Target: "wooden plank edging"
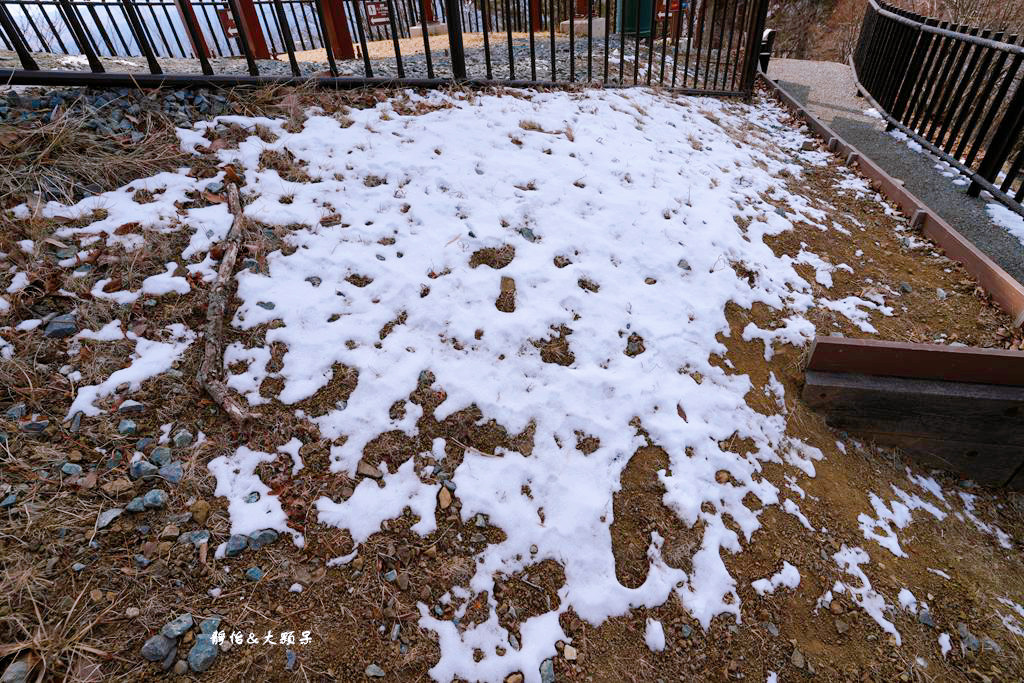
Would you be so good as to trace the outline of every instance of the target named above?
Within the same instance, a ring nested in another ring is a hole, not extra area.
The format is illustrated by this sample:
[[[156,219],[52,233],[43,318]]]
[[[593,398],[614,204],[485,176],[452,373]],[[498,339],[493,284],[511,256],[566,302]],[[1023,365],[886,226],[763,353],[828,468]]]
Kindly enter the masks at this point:
[[[1012,318],[1014,327],[1024,326],[1024,287],[906,188],[885,172],[875,162],[844,140],[812,114],[766,74],[759,72],[760,77],[774,94],[828,144],[828,148],[846,161],[847,166],[857,163],[862,174],[879,185],[883,194],[897,205],[906,216],[920,223],[923,232],[945,250],[948,257],[961,263],[965,268]]]

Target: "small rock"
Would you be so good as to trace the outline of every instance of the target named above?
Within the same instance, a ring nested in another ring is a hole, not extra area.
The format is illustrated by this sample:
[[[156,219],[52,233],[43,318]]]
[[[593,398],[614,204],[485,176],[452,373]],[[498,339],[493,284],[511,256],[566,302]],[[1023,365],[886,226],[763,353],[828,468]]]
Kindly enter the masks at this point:
[[[554,667],[553,660],[549,658],[542,662],[539,668],[542,683],[554,683],[555,679]]]
[[[806,661],[804,656],[798,649],[794,649],[790,659],[793,666],[798,669],[802,669],[805,667]]]
[[[153,662],[163,661],[175,648],[175,641],[161,634],[157,634],[148,639],[144,644],[141,650],[142,656],[147,660]]]
[[[978,638],[972,634],[964,623],[958,623],[958,632],[965,648],[973,652],[977,652],[980,648],[981,644]]]
[[[172,442],[175,448],[184,448],[189,446],[193,443],[194,437],[192,433],[185,429],[180,429],[172,437]]]
[[[191,614],[186,613],[181,615],[164,625],[160,632],[164,636],[168,638],[177,638],[181,636],[193,626],[194,622],[193,618]]]
[[[212,639],[209,634],[204,634],[197,638],[187,657],[188,664],[192,671],[200,674],[210,668],[218,654],[218,648],[213,644]]]
[[[850,627],[844,620],[836,619],[834,623],[836,630],[839,635],[843,635],[848,632]]]
[[[505,678],[504,683],[523,683],[524,677],[521,672],[515,672],[510,674]]]
[[[168,464],[171,460],[171,449],[164,446],[161,446],[154,448],[150,456],[150,460],[158,466],[162,466]]]
[[[201,634],[210,635],[218,630],[223,618],[219,616],[214,616],[201,621],[199,628]]]
[[[766,630],[774,637],[778,637],[780,633],[778,627],[773,623],[766,623]]]
[[[61,468],[61,472],[66,476],[72,477],[81,475],[83,469],[80,465],[73,463],[68,462],[64,464]]]
[[[290,649],[286,649],[286,663],[285,667],[288,672],[293,671],[295,666],[297,662],[297,656],[295,652]]]
[[[71,567],[71,569],[75,572],[80,572],[86,568],[86,565],[80,562],[75,562]]]
[[[938,300],[942,301],[947,298],[947,294],[944,289],[940,288],[936,288],[936,295]]]
[[[132,463],[129,467],[129,476],[133,479],[150,479],[157,475],[158,469],[155,465],[145,460],[140,460]]]
[[[101,488],[105,494],[116,497],[121,494],[133,489],[133,484],[128,480],[123,478],[119,478],[104,484]]]
[[[195,502],[190,508],[193,517],[196,522],[201,525],[204,525],[209,515],[210,505],[206,500],[200,499]]]
[[[34,414],[27,420],[19,423],[19,430],[25,433],[36,434],[43,432],[49,426],[49,419],[44,416]]]
[[[832,600],[829,605],[829,610],[834,614],[838,615],[843,613],[844,609],[841,603],[837,600]]]
[[[681,628],[681,634],[684,639],[689,639],[692,634],[692,628],[688,625],[684,624]]]
[[[397,577],[396,582],[400,590],[407,590],[410,582],[408,574],[405,572],[400,572]]]
[[[918,615],[918,622],[930,628],[934,628],[935,624],[933,619],[930,613],[926,610],[922,610]]]
[[[137,618],[141,613],[139,608],[133,607],[129,607],[125,612],[125,617],[132,619]]]
[[[17,493],[11,493],[1,500],[0,501],[0,508],[7,509],[11,507],[16,503],[17,499]]]
[[[183,479],[183,468],[181,463],[176,461],[172,461],[160,467],[158,471],[158,475],[172,484],[177,484]]]
[[[184,660],[178,660],[174,665],[172,669],[173,673],[177,675],[181,676],[186,674],[188,670],[188,663]]]
[[[251,491],[244,499],[244,503],[253,503],[258,502],[260,498],[260,494],[256,491]]]
[[[913,291],[912,286],[905,282],[901,282],[899,285],[899,289],[904,293],[912,293]]]
[[[180,535],[177,540],[178,543],[183,544],[190,543],[198,547],[205,543],[209,543],[210,538],[211,536],[209,530],[199,530],[191,531]]]
[[[236,557],[244,551],[248,545],[248,537],[236,534],[229,537],[225,547],[225,555],[229,557]]]
[[[27,412],[27,406],[23,403],[18,403],[13,405],[5,412],[5,416],[10,420],[18,420],[25,416]]]
[[[985,637],[980,640],[985,650],[990,650],[997,654],[1001,654],[1002,650],[1000,646],[995,641],[987,637]]]
[[[395,569],[391,569],[387,571],[381,576],[387,581],[390,582],[394,582],[397,578],[397,573]]]
[[[385,676],[386,672],[380,667],[376,664],[371,664],[365,668],[365,676],[373,678],[380,678]]]
[[[577,649],[573,646],[568,644],[564,646],[562,654],[564,658],[568,661],[576,661],[578,657]]]
[[[70,313],[57,316],[50,320],[44,331],[44,335],[48,338],[55,339],[64,338],[75,334],[77,331],[76,317],[74,313]]]
[[[253,567],[246,570],[245,575],[247,580],[255,582],[260,580],[264,576],[264,572],[257,567]]]
[[[357,466],[357,474],[374,479],[380,479],[384,476],[380,469],[362,460],[360,460]]]
[[[438,498],[440,507],[442,510],[447,509],[451,505],[452,501],[452,497],[447,487],[441,487]]]
[[[135,513],[143,512],[145,508],[144,500],[142,496],[139,496],[132,499],[125,507],[126,512]]]
[[[136,433],[137,429],[137,424],[133,420],[125,418],[121,420],[118,425],[118,433],[122,435],[131,435]]]
[[[815,150],[817,146],[815,142],[811,140],[805,140],[801,146],[801,151],[810,151]]]
[[[161,540],[170,539],[177,539],[180,534],[180,530],[177,526],[172,524],[169,524],[160,532],[159,537]]]
[[[118,408],[118,412],[122,414],[136,414],[144,412],[145,408],[143,404],[137,401],[131,400],[130,399],[122,402]]]
[[[33,666],[33,661],[26,656],[14,661],[8,665],[0,679],[0,683],[27,683],[29,675]]]
[[[248,540],[248,545],[255,550],[275,542],[279,536],[278,532],[272,529],[264,529],[250,536]]]
[[[266,310],[274,310],[276,306],[273,302],[259,301],[261,302],[257,302],[258,306]]]
[[[97,530],[107,527],[109,524],[123,513],[123,508],[111,508],[101,512],[97,518],[96,526]]]
[[[167,493],[160,489],[152,489],[143,496],[143,504],[146,509],[161,509],[166,507],[169,498]]]

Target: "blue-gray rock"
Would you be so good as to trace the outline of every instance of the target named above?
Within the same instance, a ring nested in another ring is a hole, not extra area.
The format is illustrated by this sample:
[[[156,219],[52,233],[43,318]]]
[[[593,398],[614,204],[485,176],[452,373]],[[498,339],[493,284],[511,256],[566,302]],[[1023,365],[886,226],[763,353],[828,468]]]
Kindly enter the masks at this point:
[[[164,491],[160,489],[154,489],[147,492],[143,497],[143,503],[146,509],[161,509],[165,507],[168,501],[168,494]]]
[[[178,538],[178,543],[190,543],[198,547],[204,543],[208,543],[210,538],[210,531],[203,529],[205,530],[197,530],[183,533]]]
[[[193,443],[194,437],[192,433],[184,429],[176,431],[172,438],[172,442],[175,448],[184,448],[189,446]]]
[[[934,622],[932,617],[930,613],[926,610],[922,610],[918,616],[918,621],[922,624],[930,628],[934,628]]]
[[[1000,646],[995,641],[988,637],[981,638],[981,642],[985,650],[991,650],[997,654],[1001,654],[1002,650]]]
[[[538,239],[534,232],[528,227],[523,227],[518,230],[519,234],[529,241],[532,242],[536,242]]]
[[[964,647],[973,652],[977,652],[980,648],[981,643],[977,637],[972,634],[964,623],[958,623],[958,632],[961,638]]]
[[[177,658],[177,646],[175,646],[168,654],[161,663],[160,666],[163,671],[169,670],[174,664]]]
[[[0,679],[0,683],[27,683],[29,675],[34,664],[27,656],[10,663],[5,670],[2,679]]]
[[[102,461],[99,467],[102,472],[108,472],[120,465],[123,460],[123,453],[119,450],[114,450],[110,455]]]
[[[107,527],[109,524],[123,513],[123,508],[111,508],[101,512],[97,518],[96,526],[97,530]]]
[[[27,433],[39,433],[45,430],[49,423],[48,418],[40,415],[34,415],[28,420],[20,423],[19,426],[20,431]]]
[[[73,335],[78,331],[75,314],[71,313],[57,316],[50,320],[44,330],[44,335],[48,338],[55,339],[64,338]]]
[[[396,570],[392,569],[384,573],[383,577],[386,581],[393,582],[397,579],[397,574]]]
[[[139,496],[132,499],[125,507],[126,512],[135,513],[143,512],[145,508],[144,500],[142,496]]]
[[[297,661],[297,657],[295,652],[290,649],[286,649],[286,663],[285,667],[288,672],[293,671]]]
[[[86,565],[80,562],[75,562],[70,568],[75,572],[79,572],[83,571],[86,567]]]
[[[194,620],[191,614],[185,613],[177,617],[173,620],[164,625],[160,632],[164,636],[168,638],[177,638],[181,636],[193,626]]]
[[[192,671],[196,673],[202,673],[209,669],[215,661],[219,651],[217,646],[213,644],[212,639],[209,634],[202,634],[197,637],[195,644],[190,650],[187,658],[188,664]]]
[[[214,194],[219,194],[223,192],[225,188],[224,183],[220,181],[215,181],[206,185],[205,188],[206,191]]]
[[[72,418],[70,426],[70,431],[73,433],[79,433],[81,426],[81,421],[84,414],[82,411],[76,411]]]
[[[133,556],[133,560],[138,568],[143,569],[147,567],[152,562],[142,554],[137,554]]]
[[[174,640],[161,634],[156,634],[146,641],[141,650],[142,656],[147,660],[153,662],[162,662],[175,648],[176,644]]]
[[[23,403],[17,403],[8,408],[4,415],[11,420],[18,420],[25,416],[27,412],[27,406]]]
[[[373,678],[380,678],[386,676],[386,672],[382,668],[375,664],[371,664],[365,668],[365,676]]]
[[[274,310],[276,306],[273,302],[267,302],[261,301],[256,303],[258,306],[267,310]]]
[[[11,493],[1,500],[0,501],[0,508],[7,509],[11,507],[16,503],[17,499],[17,493]]]
[[[272,544],[277,540],[279,536],[278,532],[272,529],[265,529],[249,536],[249,546],[254,549],[258,549],[266,545]]]
[[[171,461],[171,450],[167,447],[161,446],[153,449],[150,458],[151,462],[159,466],[163,466]]]
[[[687,639],[691,637],[692,633],[692,628],[688,625],[684,624],[681,628],[681,635]],[[778,632],[776,627],[776,636]]]
[[[145,408],[143,404],[137,401],[131,400],[130,399],[122,402],[118,408],[118,412],[124,414],[136,414],[144,412]]]
[[[61,468],[61,472],[66,476],[70,477],[77,476],[81,475],[83,470],[81,466],[75,463],[69,463],[64,464]]]
[[[146,460],[140,460],[132,463],[129,467],[129,476],[133,479],[150,479],[157,475],[158,470],[157,466]]]
[[[219,616],[213,616],[202,621],[199,626],[201,634],[209,635],[217,631],[219,628],[223,618]]]
[[[136,450],[140,451],[144,451],[148,446],[154,442],[154,439],[148,437],[144,437],[139,439],[136,443]]]
[[[549,658],[543,661],[540,666],[540,674],[542,683],[554,683],[555,679],[553,660]]]
[[[225,547],[225,555],[229,557],[235,557],[239,555],[245,550],[248,545],[248,537],[238,534],[229,537]]]
[[[256,491],[252,491],[244,498],[244,502],[249,503],[253,503],[258,502],[260,498],[260,494]]]
[[[173,484],[179,483],[183,477],[183,469],[181,463],[176,461],[173,461],[160,467],[158,471],[159,476]]]
[[[246,579],[253,582],[258,581],[264,576],[264,572],[257,567],[253,567],[246,570],[245,575]]]
[[[133,420],[125,418],[120,421],[117,429],[119,434],[124,435],[131,435],[136,433],[137,429],[137,424]]]

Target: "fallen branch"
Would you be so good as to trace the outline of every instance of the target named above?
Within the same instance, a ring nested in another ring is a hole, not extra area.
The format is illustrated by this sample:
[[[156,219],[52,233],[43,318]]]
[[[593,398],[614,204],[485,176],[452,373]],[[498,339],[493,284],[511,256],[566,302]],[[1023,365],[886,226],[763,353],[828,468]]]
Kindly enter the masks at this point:
[[[223,364],[222,342],[221,338],[229,288],[242,236],[244,220],[238,189],[234,182],[227,185],[229,209],[234,218],[226,238],[227,243],[221,260],[216,279],[210,291],[207,312],[204,357],[198,372],[197,379],[200,385],[235,422],[244,422],[258,416],[242,407],[219,378],[219,369]]]

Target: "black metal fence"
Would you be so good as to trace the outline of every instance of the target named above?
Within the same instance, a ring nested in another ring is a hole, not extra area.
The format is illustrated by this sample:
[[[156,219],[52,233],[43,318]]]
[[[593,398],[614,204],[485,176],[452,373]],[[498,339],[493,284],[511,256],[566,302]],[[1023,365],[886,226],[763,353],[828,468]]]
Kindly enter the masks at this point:
[[[161,84],[223,86],[313,79],[335,87],[355,87],[401,81],[411,85],[434,85],[456,81],[527,84],[598,83],[608,86],[653,85],[715,95],[749,95],[753,88],[768,0],[398,0],[0,0],[0,46],[17,53],[22,69],[0,69],[0,83],[155,87]]]
[[[982,189],[1024,216],[1024,74],[1024,48],[1020,36],[923,17],[876,0],[869,0],[860,38],[852,62],[861,87],[874,100],[892,128],[898,128],[972,179],[969,192],[976,197]]]

